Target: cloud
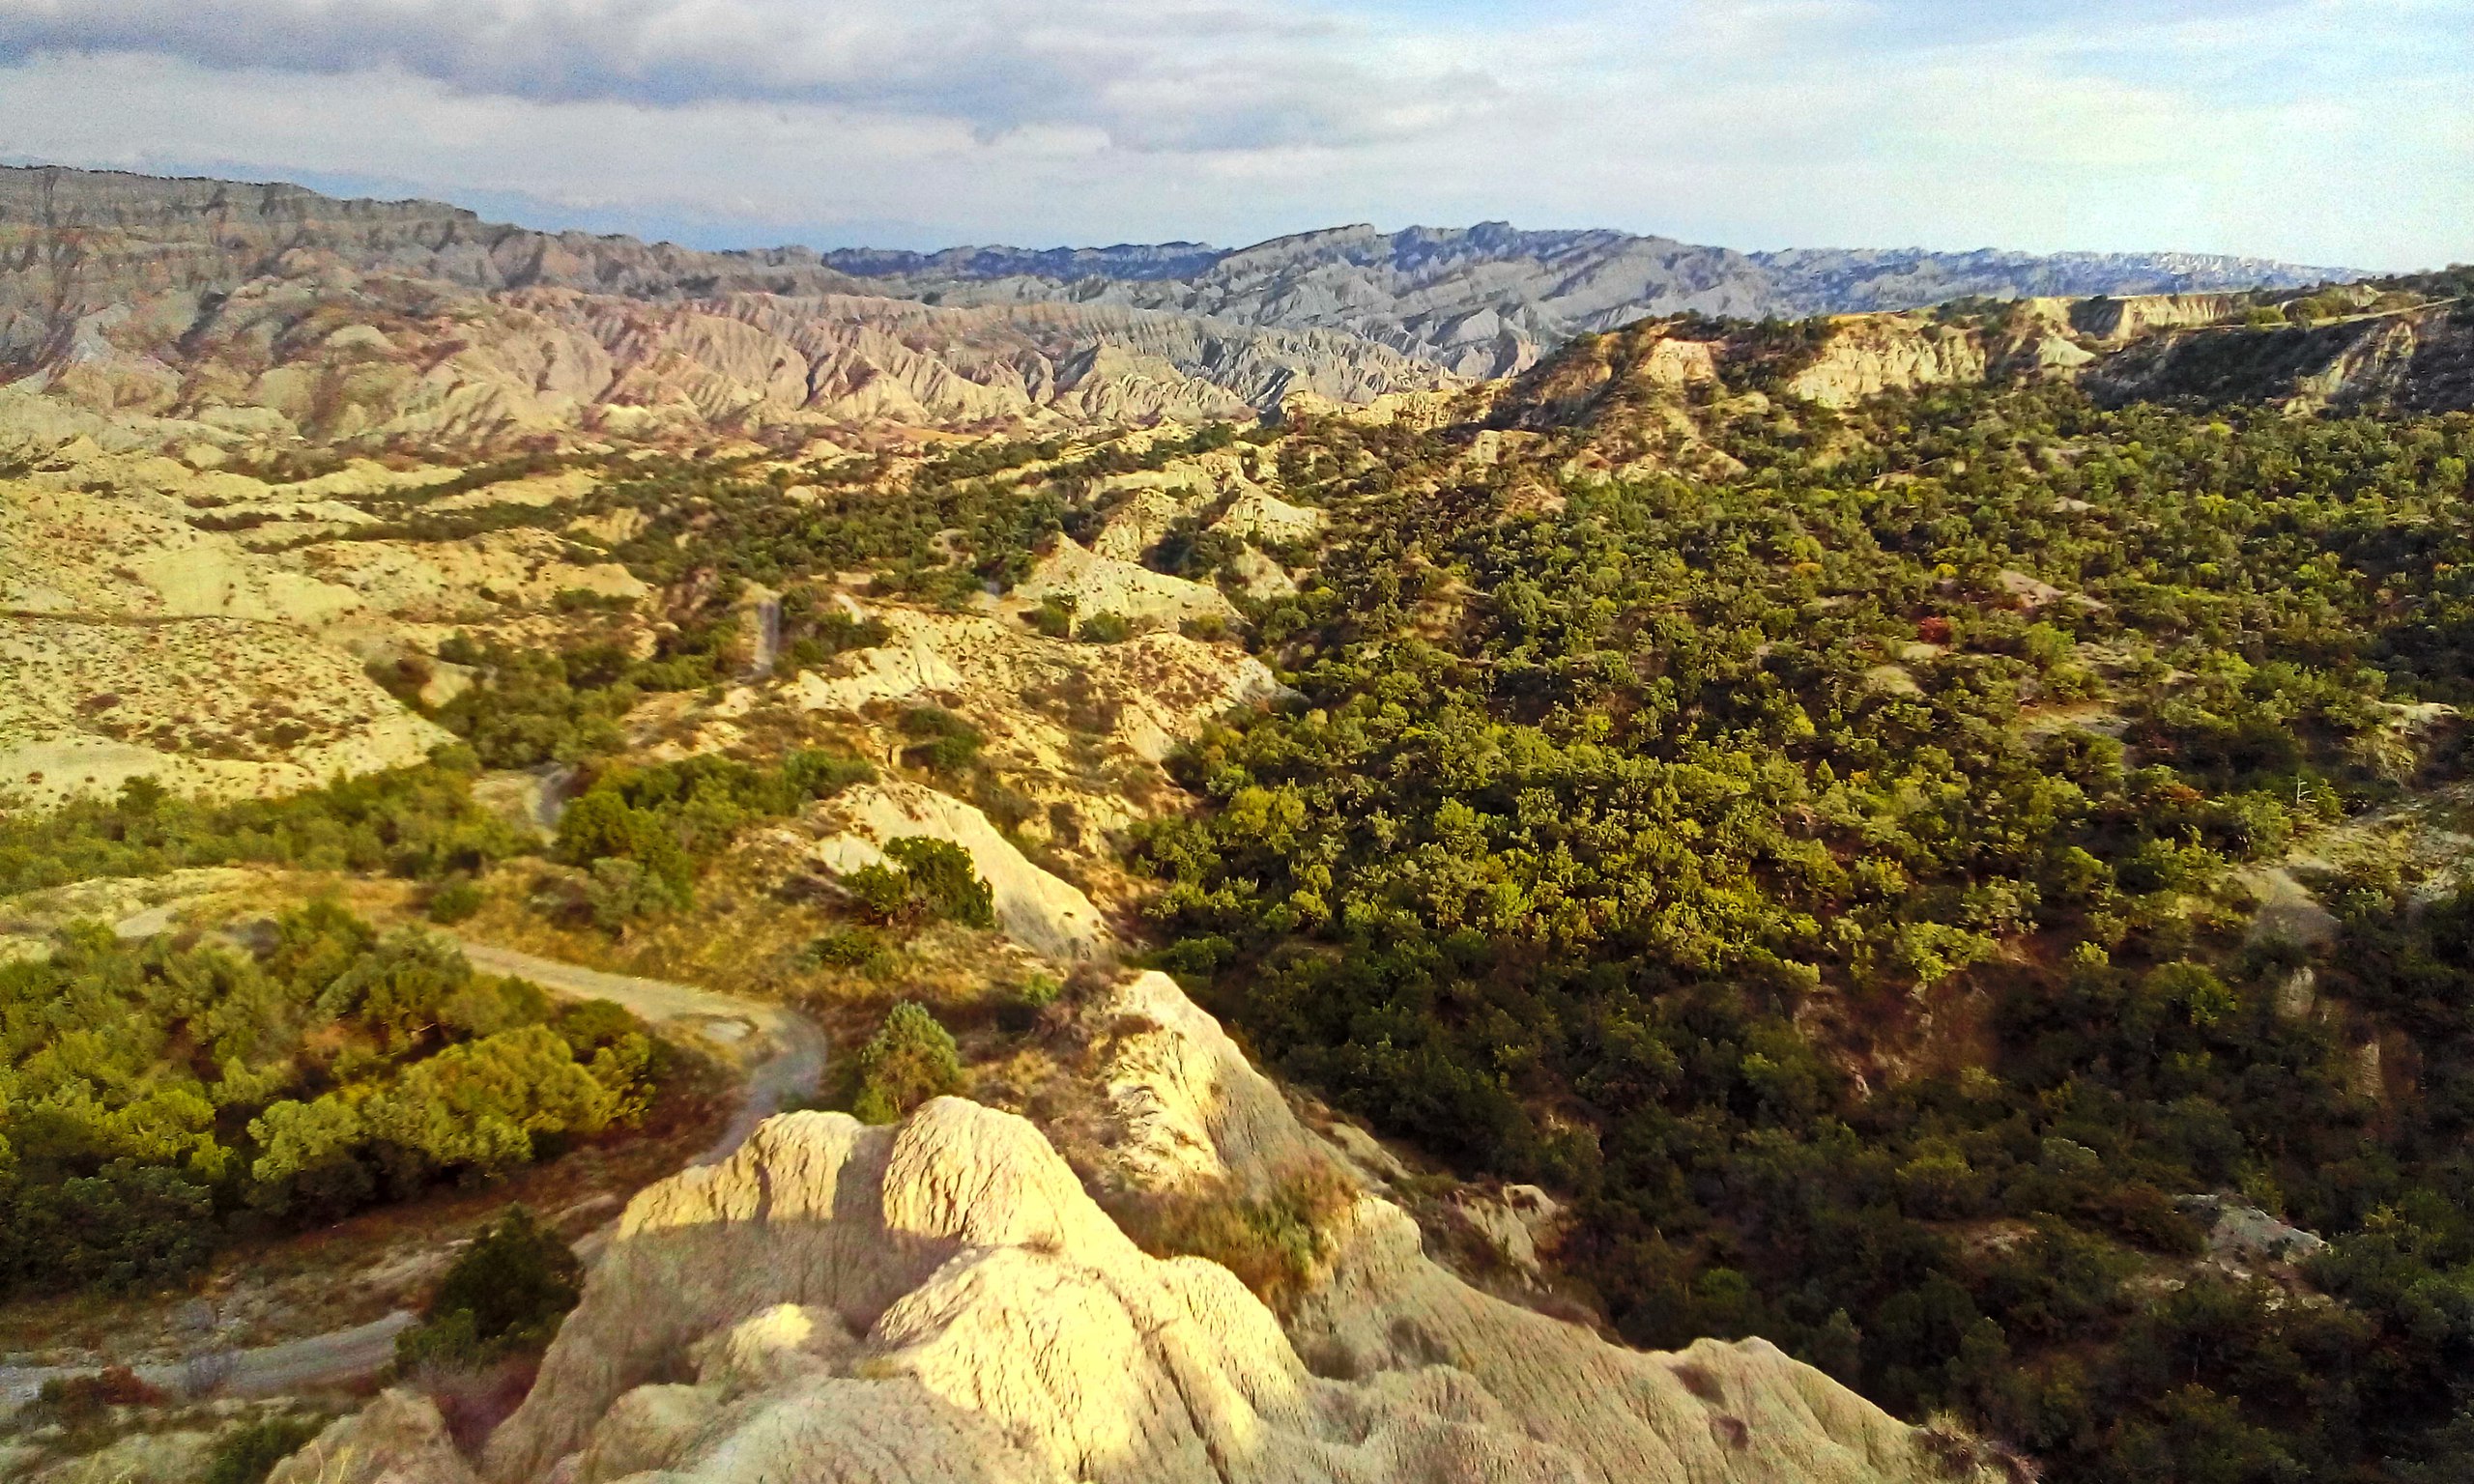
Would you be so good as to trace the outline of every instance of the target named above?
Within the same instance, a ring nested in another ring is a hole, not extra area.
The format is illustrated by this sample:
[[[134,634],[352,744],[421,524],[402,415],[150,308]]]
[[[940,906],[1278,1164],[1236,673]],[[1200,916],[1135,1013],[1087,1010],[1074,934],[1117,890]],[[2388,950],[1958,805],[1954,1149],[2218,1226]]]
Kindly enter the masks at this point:
[[[2378,269],[2474,257],[2474,71],[2467,0],[2086,0],[2086,24],[2046,0],[2007,9],[1938,0],[1555,0],[1510,7],[1465,0],[1053,0],[1037,8],[1012,0],[223,0],[177,11],[128,0],[0,0],[0,156],[311,181],[466,200],[529,223],[670,233],[704,244],[1207,240],[1229,243],[1348,221],[1615,226],[1739,246],[1905,245],[2227,251]]]
[[[1120,146],[1178,150],[1365,141],[1429,117],[1452,96],[1484,89],[1465,68],[1419,77],[1383,66],[1379,40],[1343,17],[1253,0],[0,0],[0,59],[54,53],[157,55],[218,71],[273,70],[334,75],[390,69],[466,93],[552,102],[622,101],[671,107],[716,101],[810,104],[963,120],[988,133],[1039,125],[1097,127]]]

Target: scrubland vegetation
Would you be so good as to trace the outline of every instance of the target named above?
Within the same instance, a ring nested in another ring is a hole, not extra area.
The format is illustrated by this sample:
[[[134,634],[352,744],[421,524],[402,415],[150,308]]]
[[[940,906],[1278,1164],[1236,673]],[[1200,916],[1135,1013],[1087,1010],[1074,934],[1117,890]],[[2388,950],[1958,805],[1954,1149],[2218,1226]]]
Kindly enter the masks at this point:
[[[1473,458],[1477,431],[1320,421],[1081,453],[1060,440],[969,444],[924,463],[628,460],[589,502],[644,517],[611,551],[657,592],[638,606],[574,599],[563,649],[459,636],[438,651],[474,684],[430,712],[464,739],[431,763],[278,802],[202,808],[150,789],[0,824],[0,893],[192,865],[262,862],[420,878],[442,922],[475,911],[494,862],[544,853],[535,910],[615,937],[705,910],[733,843],[874,774],[851,756],[793,748],[633,760],[619,723],[652,694],[717,691],[747,664],[735,608],[750,583],[780,590],[785,659],[806,666],[890,637],[828,601],[836,573],[870,572],[878,594],[955,606],[1021,580],[1045,540],[1096,528],[1086,481],[1249,439],[1283,499],[1331,513],[1299,592],[1242,602],[1245,640],[1298,694],[1211,729],[1171,763],[1192,803],[1138,831],[1155,951],[1276,1070],[1470,1174],[1541,1182],[1571,1207],[1559,1263],[1634,1344],[1762,1334],[1909,1418],[1951,1412],[2068,1481],[2446,1480],[2474,1467],[2474,897],[2462,882],[2357,857],[2316,873],[2292,858],[2343,823],[2461,788],[2474,687],[2474,417],[2289,416],[2257,407],[2103,405],[2063,385],[1894,393],[1835,413],[1784,393],[1825,344],[1815,325],[1698,326],[1746,348],[1712,384],[1623,389],[1571,421]],[[193,1266],[217,1240],[514,1165],[641,1112],[659,1062],[626,1017],[470,973],[449,952],[313,907],[258,947],[127,945],[73,932],[51,962],[0,969],[1,1273],[22,1287],[152,1282]],[[991,892],[953,845],[896,840],[884,865],[844,873],[801,967],[867,972],[898,1008],[834,1063],[823,1099],[881,1123],[965,1084],[955,1041],[889,968],[904,934],[937,922],[991,926]],[[1277,1304],[1310,1278],[1340,1184],[1305,1169],[1265,1194],[1128,1204],[1116,1213],[1147,1247],[1215,1256]],[[442,1299],[407,1354],[486,1362],[555,1319],[563,1267],[521,1222],[492,1233],[541,1303],[506,1324]],[[979,778],[992,738],[962,715],[920,704],[888,723],[889,765],[948,784]],[[2185,1197],[2217,1191],[2329,1239],[2308,1258],[2213,1261]],[[575,766],[579,791],[546,846],[473,805],[475,767]],[[2252,912],[2264,871],[2292,865],[2333,915],[2328,941],[2296,941]],[[1191,517],[1150,550],[1155,567],[1203,579],[1242,548]],[[1123,639],[1126,621],[1054,600],[1025,617],[1049,638]],[[569,517],[509,504],[439,515],[425,532]],[[1049,1000],[1026,992],[999,1014],[1009,1035],[1035,1025]],[[433,678],[417,661],[381,677],[408,698]]]
[[[207,806],[173,797],[150,779],[134,779],[110,801],[78,801],[47,813],[0,810],[0,897],[99,876],[149,875],[186,867],[254,863],[396,875],[428,880],[474,871],[529,846],[523,833],[473,802],[470,784],[474,763],[470,755],[441,756],[430,765],[366,776],[289,798]]]
[[[1535,463],[1451,475],[1445,437],[1327,425],[1283,446],[1280,462],[1345,517],[1316,583],[1252,613],[1258,641],[1292,671],[1302,701],[1208,735],[1180,764],[1206,810],[1153,825],[1142,842],[1174,966],[1280,1070],[1473,1170],[1545,1182],[1580,1200],[1565,1257],[1636,1344],[1762,1333],[1911,1417],[1948,1408],[2046,1459],[2056,1479],[2444,1478],[2474,1467],[2474,1236],[2464,1147],[2466,895],[2414,909],[2408,881],[2326,882],[2342,936],[2316,965],[2325,1014],[2278,1010],[2307,951],[2247,934],[2234,874],[2332,820],[2464,776],[2454,705],[2474,700],[2474,420],[2293,419],[2259,411],[2101,410],[2068,388],[1894,395],[1849,412],[1704,397],[1692,414],[1740,475],[1585,474],[1591,433],[1559,434]],[[2333,1241],[2302,1272],[2240,1278],[2192,1267],[2203,1236],[2174,1196],[2229,1189]],[[2402,1030],[2416,1071],[2366,1079],[2358,1044]],[[1561,508],[1511,499],[1524,477],[1560,483]]]
[[[383,933],[324,901],[283,915],[253,944],[117,943],[100,928],[67,930],[49,958],[0,965],[0,1294],[150,1287],[196,1270],[229,1235],[325,1221],[446,1182],[499,1175],[644,1115],[663,1071],[660,1046],[631,1014],[607,1001],[557,1004],[532,985],[475,973],[452,946],[414,928]]]

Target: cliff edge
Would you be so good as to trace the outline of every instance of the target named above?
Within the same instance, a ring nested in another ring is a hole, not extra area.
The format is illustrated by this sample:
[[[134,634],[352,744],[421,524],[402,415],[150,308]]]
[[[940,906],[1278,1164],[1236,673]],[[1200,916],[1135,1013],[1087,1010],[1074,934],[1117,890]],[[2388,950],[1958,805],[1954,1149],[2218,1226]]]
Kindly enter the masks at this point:
[[[839,1113],[796,1113],[771,1119],[723,1164],[686,1171],[639,1194],[546,1358],[532,1394],[489,1443],[480,1475],[496,1484],[667,1481],[1907,1481],[1949,1476],[1926,1438],[1760,1340],[1645,1355],[1475,1291],[1422,1256],[1415,1222],[1370,1188],[1360,1188],[1327,1237],[1331,1257],[1283,1321],[1226,1269],[1201,1258],[1149,1256],[1113,1221],[1041,1130],[1020,1116],[943,1098],[893,1127],[868,1127]],[[1113,1152],[1103,1178],[1148,1189],[1249,1187],[1299,1158],[1338,1158],[1169,979],[1152,973],[1110,990],[1089,1012]]]

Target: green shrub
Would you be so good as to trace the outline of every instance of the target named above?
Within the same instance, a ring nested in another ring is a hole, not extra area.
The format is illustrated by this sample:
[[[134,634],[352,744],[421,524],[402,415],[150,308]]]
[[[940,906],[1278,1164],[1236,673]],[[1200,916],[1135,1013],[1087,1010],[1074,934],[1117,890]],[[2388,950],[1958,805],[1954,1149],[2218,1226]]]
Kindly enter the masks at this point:
[[[1023,616],[1038,632],[1048,638],[1062,640],[1072,638],[1076,602],[1072,594],[1050,594],[1043,598],[1039,606]]]
[[[871,921],[882,925],[898,924],[908,916],[912,903],[911,887],[907,874],[898,869],[881,865],[870,865],[843,873],[838,882]]]
[[[452,925],[467,921],[477,913],[484,900],[482,890],[472,878],[459,876],[443,883],[430,892],[424,911],[429,921],[443,925]]]
[[[948,775],[964,771],[975,761],[985,741],[981,733],[962,717],[936,706],[919,706],[904,712],[899,725],[905,735],[918,740],[903,754],[906,762]]]
[[[862,926],[828,930],[811,942],[805,954],[809,960],[820,966],[852,969],[863,968],[879,960],[885,953],[883,938],[877,933]],[[895,873],[887,871],[884,875],[891,878]]]
[[[1078,626],[1076,638],[1084,643],[1107,644],[1120,642],[1132,637],[1133,629],[1131,621],[1121,614],[1103,612],[1084,617]]]
[[[261,1484],[275,1466],[319,1435],[323,1426],[314,1418],[284,1415],[267,1418],[239,1427],[219,1438],[203,1484]]]
[[[510,1354],[546,1347],[560,1322],[581,1298],[582,1263],[564,1241],[519,1205],[510,1207],[467,1248],[446,1274],[418,1324],[396,1337],[397,1365],[406,1372],[430,1365],[468,1370]]]
[[[622,613],[632,610],[636,604],[636,597],[623,593],[602,593],[580,587],[565,587],[553,595],[553,609],[561,614]]]
[[[997,1018],[1000,1028],[1011,1034],[1025,1034],[1037,1024],[1040,1014],[1058,999],[1063,987],[1060,982],[1047,975],[1035,975],[1016,992],[1005,999],[998,1007]]]
[[[934,1015],[918,1003],[906,1001],[893,1008],[877,1034],[859,1049],[854,1061],[856,1088],[851,1110],[863,1123],[892,1124],[933,1098],[961,1092],[965,1084],[955,1041]]]
[[[900,837],[885,843],[885,853],[904,870],[913,898],[935,916],[983,929],[994,926],[992,889],[979,876],[969,853],[948,842],[922,837]]]
[[[883,845],[888,862],[859,868],[843,873],[838,882],[871,923],[888,927],[923,918],[953,921],[971,928],[994,927],[992,888],[979,876],[968,853],[951,842],[921,837],[900,837]]]
[[[621,933],[633,923],[672,908],[683,908],[691,904],[675,886],[632,859],[604,858],[595,860],[583,886],[583,897],[594,926],[609,933]]]

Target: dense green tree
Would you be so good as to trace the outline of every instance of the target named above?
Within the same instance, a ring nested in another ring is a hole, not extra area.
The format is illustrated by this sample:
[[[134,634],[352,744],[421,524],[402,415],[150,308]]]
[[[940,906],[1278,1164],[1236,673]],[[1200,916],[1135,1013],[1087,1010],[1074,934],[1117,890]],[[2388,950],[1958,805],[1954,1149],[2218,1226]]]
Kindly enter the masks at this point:
[[[1288,1075],[1472,1168],[1561,1184],[1577,1206],[1566,1254],[1638,1344],[1760,1332],[1911,1414],[1950,1407],[2042,1455],[2057,1479],[2335,1477],[2454,1457],[2436,1432],[2468,1409],[2448,1307],[2467,1248],[2459,1135],[2474,1119],[2463,976],[2474,943],[2450,901],[2416,907],[2404,881],[2332,888],[2348,938],[2316,962],[2321,989],[2418,1047],[2418,1088],[2397,1108],[2365,1097],[2339,1022],[2278,1013],[2281,987],[2309,956],[2234,931],[2237,871],[2337,817],[2462,775],[2464,753],[2437,701],[2474,702],[2474,528],[2460,477],[2474,418],[2299,418],[2240,409],[2104,408],[2062,386],[1937,389],[1825,411],[1784,393],[1818,344],[1807,328],[1714,328],[1759,344],[1729,384],[1685,394],[1609,390],[1591,426],[1549,428],[1535,456],[1471,467],[1447,434],[1307,421],[1280,444],[1284,492],[1335,512],[1315,578],[1248,615],[1299,698],[1208,732],[1173,765],[1202,806],[1141,832],[1172,966]],[[2176,1195],[2238,1189],[2334,1241],[2313,1270],[2343,1306],[2301,1306],[2196,1283],[2143,1310],[2125,1287],[2139,1272],[2184,1272],[2202,1237]],[[1972,1029],[1922,1040],[1923,1070],[1874,1060],[1868,1042],[1912,1040],[1923,1013]]]
[[[876,1036],[860,1047],[854,1059],[855,1087],[851,1109],[863,1122],[877,1124],[894,1123],[933,1098],[961,1092],[965,1085],[954,1039],[924,1006],[908,1000],[896,1005]]]
[[[519,1205],[510,1207],[465,1249],[446,1272],[423,1312],[422,1322],[397,1337],[398,1367],[409,1370],[427,1365],[472,1367],[520,1351],[536,1351],[547,1345],[564,1315],[580,1300],[584,1265],[565,1241]]]
[[[659,1069],[651,1036],[620,1008],[603,1002],[559,1008],[535,985],[475,973],[452,945],[414,930],[380,934],[329,899],[284,914],[259,951],[119,942],[99,927],[63,933],[49,957],[0,965],[0,1288],[133,1287],[179,1276],[208,1257],[233,1222],[326,1221],[444,1176],[484,1178],[646,1112]]]

